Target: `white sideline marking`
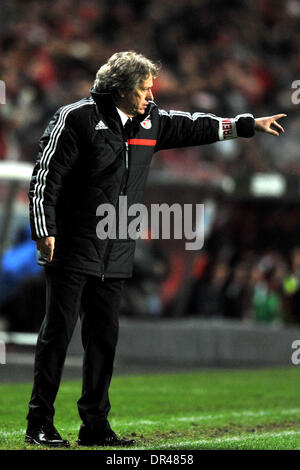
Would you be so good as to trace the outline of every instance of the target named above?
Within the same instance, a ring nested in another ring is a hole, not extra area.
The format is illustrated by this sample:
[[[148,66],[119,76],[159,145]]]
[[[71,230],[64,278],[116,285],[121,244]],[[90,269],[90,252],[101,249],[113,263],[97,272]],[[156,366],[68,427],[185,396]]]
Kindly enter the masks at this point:
[[[249,416],[253,417],[266,416],[276,413],[280,415],[285,414],[300,414],[300,408],[291,408],[293,409],[279,410],[273,409],[269,410],[251,411],[246,410],[238,412],[231,412],[219,414],[202,415],[186,417],[170,417],[169,420],[174,422],[181,421],[197,421],[218,419],[228,417],[238,417]],[[136,420],[128,422],[126,418],[113,418],[109,420],[113,424],[121,424],[125,421],[127,425],[137,425],[135,424],[152,425],[161,424],[161,421],[145,420],[136,419]],[[0,431],[0,437],[8,437],[20,435],[24,434],[26,430],[24,429],[9,431]],[[79,424],[68,429],[65,431],[77,431],[79,428]],[[283,431],[283,433],[300,433],[300,431]],[[252,435],[248,438],[252,438],[264,435],[262,434],[258,434],[255,436]],[[224,442],[227,438],[221,438],[220,442]],[[204,443],[204,439],[198,442]],[[60,428],[62,432],[65,429]],[[197,441],[190,441],[195,443],[199,441]],[[235,438],[228,438],[229,439],[237,439]],[[209,439],[208,442],[212,442]]]
[[[22,430],[12,431],[8,432],[4,431],[0,431],[0,436],[3,437],[10,437],[14,436],[25,435],[26,428]]]
[[[180,443],[177,443],[177,445],[184,445],[184,446],[188,445],[203,444],[214,444],[230,442],[238,442],[246,440],[253,440],[267,438],[287,436],[300,435],[300,431],[282,431],[278,432],[268,432],[256,434],[257,433],[251,433],[251,435],[236,436],[224,438],[219,437],[219,438],[206,439],[202,439],[190,441],[184,441]],[[162,445],[163,448],[168,448],[174,446],[174,442],[169,444]]]

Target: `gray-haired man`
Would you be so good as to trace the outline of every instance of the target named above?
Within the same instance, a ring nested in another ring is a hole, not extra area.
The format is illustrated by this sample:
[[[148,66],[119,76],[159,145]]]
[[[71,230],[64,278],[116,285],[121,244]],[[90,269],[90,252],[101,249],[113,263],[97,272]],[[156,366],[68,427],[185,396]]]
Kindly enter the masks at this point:
[[[27,442],[57,446],[69,446],[68,441],[63,440],[53,425],[54,403],[59,386],[67,349],[79,312],[81,317],[84,355],[82,395],[78,402],[79,414],[82,420],[78,441],[80,445],[121,446],[132,445],[135,441],[120,438],[111,430],[107,418],[110,408],[108,392],[111,378],[118,335],[118,316],[124,279],[131,277],[135,244],[135,240],[122,238],[100,240],[95,232],[99,218],[95,213],[100,204],[110,203],[117,208],[120,195],[127,195],[128,206],[141,202],[152,156],[156,151],[171,148],[205,144],[237,137],[252,137],[256,129],[276,135],[284,130],[275,120],[286,115],[255,119],[249,113],[235,118],[221,118],[211,114],[159,110],[154,102],[151,89],[158,70],[155,64],[143,56],[134,52],[115,53],[99,70],[90,97],[60,108],[55,114],[40,140],[40,151],[33,173],[29,194],[32,235],[41,254],[41,261],[45,266],[47,294],[46,313],[37,341],[33,391],[29,405],[28,426],[25,438]]]

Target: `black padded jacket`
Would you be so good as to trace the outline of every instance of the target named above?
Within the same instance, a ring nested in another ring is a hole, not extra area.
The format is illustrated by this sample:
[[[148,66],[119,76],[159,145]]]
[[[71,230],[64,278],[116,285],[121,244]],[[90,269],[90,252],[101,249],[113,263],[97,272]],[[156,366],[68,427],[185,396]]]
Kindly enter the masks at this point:
[[[97,206],[104,203],[111,203],[116,209],[120,195],[126,195],[128,207],[135,203],[141,203],[152,157],[155,151],[179,147],[194,146],[211,143],[236,137],[250,137],[254,135],[254,117],[250,114],[245,114],[232,118],[221,118],[214,115],[197,112],[193,114],[180,111],[166,111],[158,108],[154,102],[150,102],[144,115],[132,118],[130,130],[125,132],[115,105],[111,95],[91,90],[91,96],[57,110],[46,129],[40,140],[38,157],[33,171],[29,192],[30,220],[33,240],[49,236],[55,236],[55,247],[53,260],[51,265],[83,272],[101,277],[130,277],[132,272],[135,243],[133,239],[99,240],[95,229],[100,218],[96,215]]]

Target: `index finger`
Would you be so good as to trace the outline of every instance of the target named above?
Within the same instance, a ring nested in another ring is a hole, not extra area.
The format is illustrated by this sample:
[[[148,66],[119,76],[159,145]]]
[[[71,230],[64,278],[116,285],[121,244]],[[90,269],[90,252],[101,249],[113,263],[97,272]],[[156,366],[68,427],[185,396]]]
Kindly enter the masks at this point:
[[[287,115],[285,114],[278,114],[271,117],[276,120],[277,119],[279,119],[283,117],[287,117]]]

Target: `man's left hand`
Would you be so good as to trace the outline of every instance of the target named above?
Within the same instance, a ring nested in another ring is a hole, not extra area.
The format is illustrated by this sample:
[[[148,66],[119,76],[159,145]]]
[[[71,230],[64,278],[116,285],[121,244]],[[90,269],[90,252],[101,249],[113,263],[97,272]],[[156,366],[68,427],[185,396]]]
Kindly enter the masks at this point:
[[[259,131],[268,133],[277,136],[281,133],[285,132],[283,128],[277,121],[279,119],[288,116],[285,114],[278,114],[276,115],[267,117],[257,118],[255,120],[255,129]]]

